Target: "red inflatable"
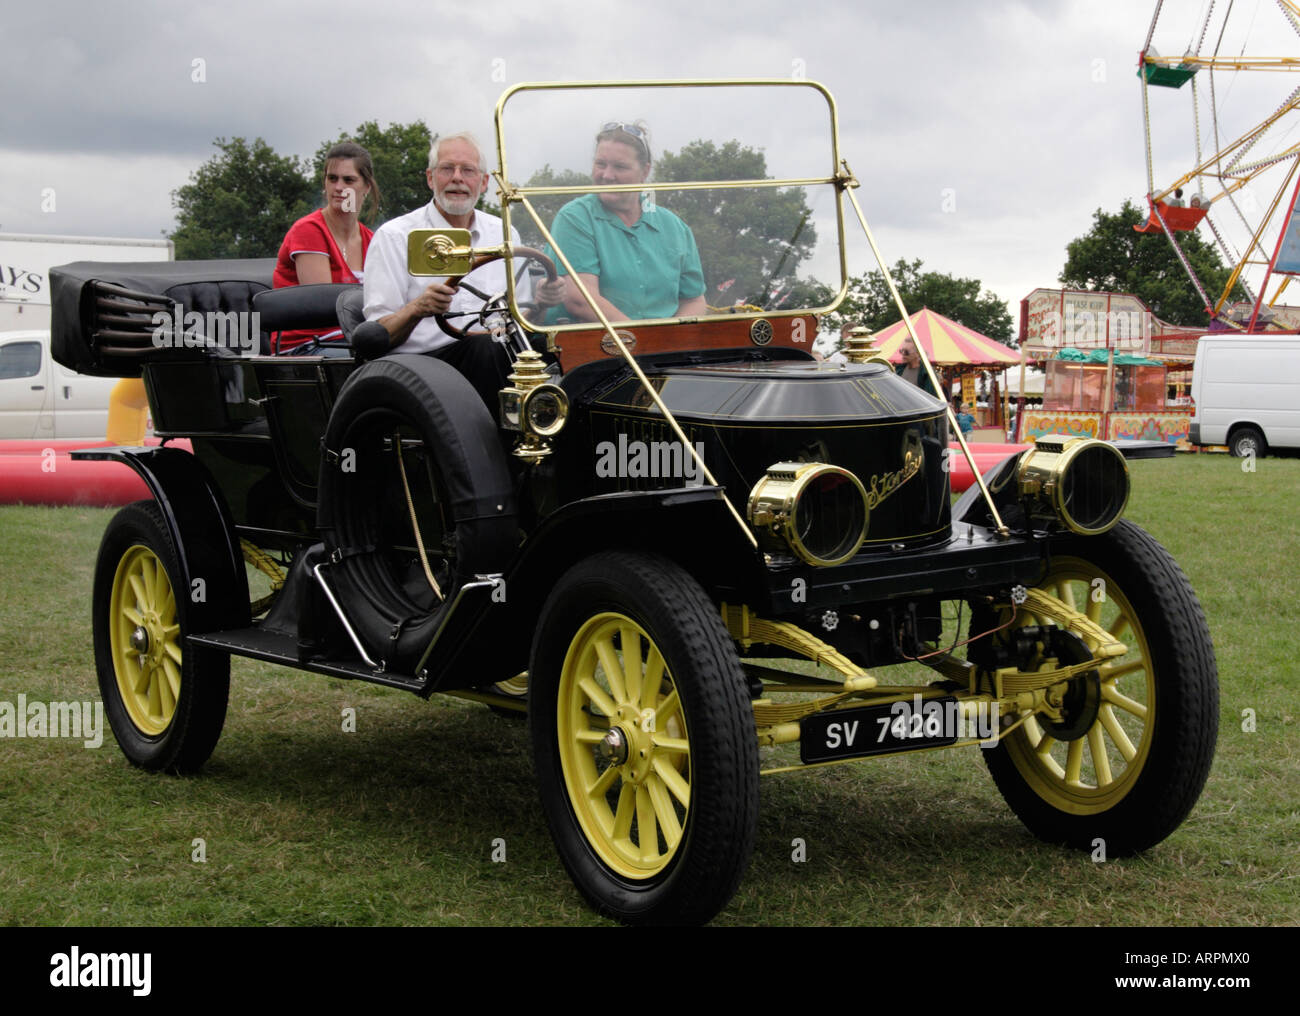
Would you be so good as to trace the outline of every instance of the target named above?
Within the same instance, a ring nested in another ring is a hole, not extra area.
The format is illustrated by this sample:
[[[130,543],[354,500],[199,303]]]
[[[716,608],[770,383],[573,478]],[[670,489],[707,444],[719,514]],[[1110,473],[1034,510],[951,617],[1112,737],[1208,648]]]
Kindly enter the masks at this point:
[[[134,470],[120,462],[96,460],[87,461],[71,459],[72,450],[109,446],[108,441],[66,440],[0,440],[0,503],[15,504],[110,506],[122,505],[151,496],[149,489]],[[191,451],[189,440],[170,441],[169,446]],[[151,437],[145,444],[158,445],[160,440]]]
[[[61,454],[65,454],[73,450],[84,448],[106,447],[112,443],[104,439],[97,440],[83,439],[0,439],[0,455],[16,455],[41,454],[47,447]],[[158,439],[149,439],[147,443],[157,445]]]
[[[1025,444],[985,444],[968,442],[968,446],[972,452],[981,475],[1005,459],[1029,449],[1033,445]],[[950,451],[950,478],[951,490],[955,493],[961,493],[975,483],[975,477],[959,445],[954,442],[949,445]]]
[[[150,496],[147,486],[132,469],[119,462],[72,460],[69,454],[72,450],[109,446],[108,441],[64,440],[11,440],[0,440],[0,503],[63,505],[121,505]],[[969,447],[982,474],[1002,460],[1033,447],[1027,444],[973,444]],[[950,482],[953,493],[963,492],[974,483],[974,476],[958,444],[950,444]],[[168,445],[191,451],[188,440],[176,440]],[[145,443],[156,446],[158,439],[151,438]]]

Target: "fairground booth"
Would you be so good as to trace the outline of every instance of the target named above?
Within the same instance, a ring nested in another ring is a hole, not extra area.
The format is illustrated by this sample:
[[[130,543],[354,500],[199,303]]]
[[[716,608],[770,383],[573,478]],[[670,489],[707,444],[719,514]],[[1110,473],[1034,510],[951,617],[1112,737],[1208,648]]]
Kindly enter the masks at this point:
[[[1042,407],[1021,409],[1016,424],[1016,440],[1029,441],[1050,433],[1105,439],[1157,440],[1175,444],[1187,442],[1193,410],[1188,395],[1197,340],[1203,330],[1172,326],[1156,318],[1141,300],[1127,294],[1037,288],[1021,302],[1020,340],[1023,364],[1035,363],[1047,371]]]

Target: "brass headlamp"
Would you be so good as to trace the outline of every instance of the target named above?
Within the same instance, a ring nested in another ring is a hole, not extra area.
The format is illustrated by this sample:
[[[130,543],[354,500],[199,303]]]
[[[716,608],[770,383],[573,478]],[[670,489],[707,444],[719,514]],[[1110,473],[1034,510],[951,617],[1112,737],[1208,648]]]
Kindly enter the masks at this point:
[[[1111,443],[1089,438],[1046,435],[1037,440],[1035,448],[1022,455],[1016,474],[1021,497],[1026,501],[1029,518],[1041,521],[1057,521],[1073,532],[1083,535],[1096,535],[1106,532],[1116,524],[1126,507],[1131,487],[1126,460]]]
[[[519,354],[514,363],[514,372],[508,377],[512,384],[499,393],[501,427],[521,433],[523,437],[514,450],[515,455],[531,463],[539,461],[552,451],[548,443],[562,431],[567,421],[570,406],[567,394],[561,387],[550,381],[540,354],[530,349]]]
[[[866,537],[869,515],[866,492],[858,478],[842,468],[822,463],[779,462],[771,466],[750,492],[747,507],[748,518],[767,544],[784,545],[804,562],[820,567],[836,565],[848,560],[856,553]]]

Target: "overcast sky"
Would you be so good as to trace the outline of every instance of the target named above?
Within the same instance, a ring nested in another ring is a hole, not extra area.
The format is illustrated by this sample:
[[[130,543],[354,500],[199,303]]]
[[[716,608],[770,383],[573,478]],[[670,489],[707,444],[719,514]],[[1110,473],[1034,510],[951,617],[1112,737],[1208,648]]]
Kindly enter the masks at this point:
[[[1141,200],[1146,188],[1140,85],[1133,73],[1154,4],[1132,0],[973,0],[911,3],[658,0],[656,4],[482,1],[474,3],[237,0],[200,4],[180,0],[96,3],[48,1],[4,6],[0,31],[0,231],[152,238],[175,228],[170,194],[212,153],[217,136],[264,137],[280,154],[310,155],[322,141],[367,120],[407,122],[423,117],[436,132],[470,128],[490,138],[494,103],[506,86],[522,81],[633,78],[806,76],[826,84],[838,102],[843,152],[864,185],[858,193],[887,259],[922,258],[928,268],[978,279],[1014,307],[1033,287],[1055,285],[1068,241],[1088,230],[1094,210]],[[1157,141],[1191,168],[1190,106],[1157,124]],[[1202,2],[1171,0],[1165,7],[1179,48],[1186,46]],[[855,242],[853,273],[873,267]]]

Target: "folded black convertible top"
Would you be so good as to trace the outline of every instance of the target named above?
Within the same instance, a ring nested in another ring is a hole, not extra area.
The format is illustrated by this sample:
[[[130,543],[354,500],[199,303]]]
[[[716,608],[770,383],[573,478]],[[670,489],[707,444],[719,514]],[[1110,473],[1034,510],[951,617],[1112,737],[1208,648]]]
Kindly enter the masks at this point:
[[[249,312],[254,294],[271,288],[275,259],[257,259],[157,262],[78,262],[50,269],[52,354],[57,362],[80,373],[101,376],[139,376],[143,356],[123,354],[125,348],[148,336],[153,315],[161,309],[171,313],[178,304],[182,313]]]

